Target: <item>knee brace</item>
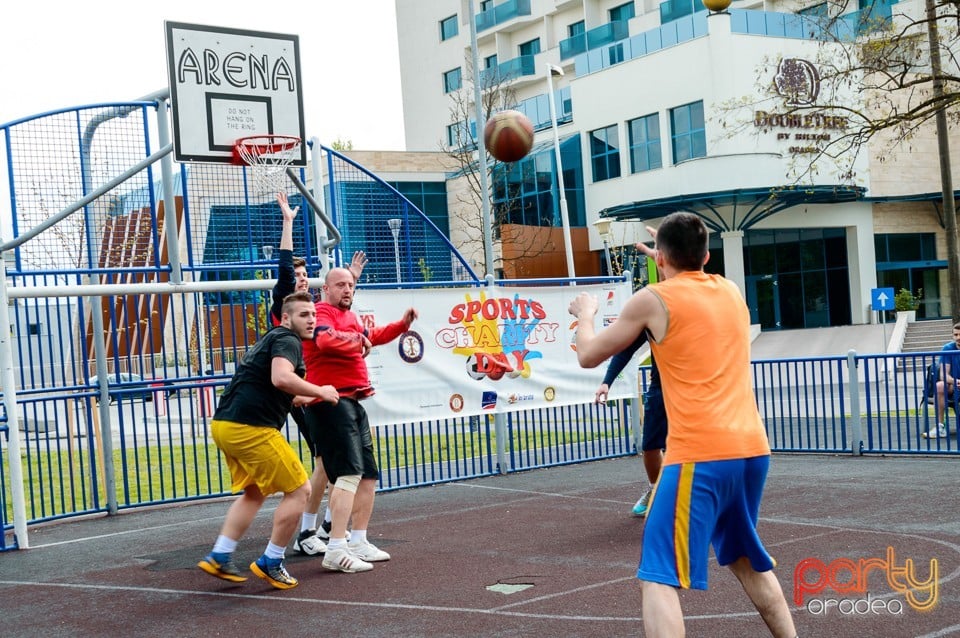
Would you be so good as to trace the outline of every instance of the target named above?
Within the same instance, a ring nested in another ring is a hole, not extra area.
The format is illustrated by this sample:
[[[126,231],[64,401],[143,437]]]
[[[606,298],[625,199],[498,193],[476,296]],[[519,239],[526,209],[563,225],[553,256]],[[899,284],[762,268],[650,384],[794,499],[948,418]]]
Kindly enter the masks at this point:
[[[361,477],[360,475],[350,475],[346,476],[339,476],[334,486],[334,487],[339,488],[354,494],[356,493],[358,488]]]

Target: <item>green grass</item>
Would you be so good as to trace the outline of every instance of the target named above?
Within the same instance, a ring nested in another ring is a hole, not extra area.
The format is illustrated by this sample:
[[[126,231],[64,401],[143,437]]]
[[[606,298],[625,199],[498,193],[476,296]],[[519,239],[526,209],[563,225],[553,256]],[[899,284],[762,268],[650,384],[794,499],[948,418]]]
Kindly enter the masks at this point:
[[[124,453],[117,449],[112,455],[118,504],[120,508],[154,502],[206,496],[230,492],[230,475],[215,445],[211,442],[196,444],[152,443],[150,447],[133,448]],[[30,521],[88,511],[94,508],[91,456],[87,447],[80,443],[71,450],[52,450],[22,455],[27,517]],[[450,462],[496,453],[496,436],[492,427],[488,444],[485,427],[476,432],[459,426],[444,429],[443,433],[390,435],[390,428],[374,429],[374,447],[382,470],[386,472],[409,466]],[[512,432],[512,448],[526,453],[530,450],[580,444],[600,439],[620,439],[623,435],[622,427],[611,425],[608,430],[553,429],[536,426],[527,430],[520,426]],[[296,438],[292,444],[309,472],[314,464],[306,446]],[[106,506],[103,469],[98,462],[96,470],[100,509]],[[8,493],[11,487],[7,470],[5,505],[5,522],[13,521],[13,505]]]

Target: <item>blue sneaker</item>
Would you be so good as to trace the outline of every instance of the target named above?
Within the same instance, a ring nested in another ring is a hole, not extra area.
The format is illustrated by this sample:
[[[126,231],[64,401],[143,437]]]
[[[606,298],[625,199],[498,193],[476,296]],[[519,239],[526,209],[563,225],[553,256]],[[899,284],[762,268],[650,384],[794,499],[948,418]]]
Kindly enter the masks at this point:
[[[250,568],[253,573],[259,577],[265,580],[277,589],[290,589],[298,586],[298,580],[290,575],[283,566],[283,559],[271,559],[263,555],[254,562],[250,564]]]
[[[233,562],[231,554],[212,552],[198,563],[198,567],[205,572],[222,579],[232,582],[244,582],[248,579],[241,575],[239,570]]]
[[[652,488],[645,493],[643,495],[632,508],[632,515],[638,517],[645,517],[648,509],[652,492]]]

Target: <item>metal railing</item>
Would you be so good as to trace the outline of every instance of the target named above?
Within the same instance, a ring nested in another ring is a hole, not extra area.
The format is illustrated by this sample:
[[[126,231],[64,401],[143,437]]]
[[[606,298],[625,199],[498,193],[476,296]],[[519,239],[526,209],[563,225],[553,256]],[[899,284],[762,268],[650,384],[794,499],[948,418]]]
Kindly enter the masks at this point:
[[[774,452],[801,453],[960,455],[956,434],[959,419],[952,408],[947,416],[948,438],[924,438],[924,433],[937,427],[936,409],[923,393],[924,374],[939,352],[888,355],[878,354],[760,360],[752,362],[756,401]],[[379,490],[394,490],[483,476],[635,454],[636,427],[630,399],[606,407],[589,404],[509,413],[504,432],[496,432],[493,417],[471,417],[394,425],[373,429],[381,474]],[[120,384],[112,388],[118,431],[113,458],[120,509],[229,495],[229,473],[210,437],[208,426],[214,396],[228,382],[229,374],[206,378],[184,378],[146,394],[140,385]],[[20,397],[27,511],[30,523],[106,511],[98,430],[94,426],[98,394],[96,387],[58,388],[26,391]],[[0,459],[0,485],[4,491],[3,530],[11,530],[6,468]],[[294,426],[285,432],[308,467],[312,461]],[[5,458],[9,430],[0,427],[1,459]],[[648,384],[649,368],[641,368],[641,388]],[[9,539],[0,550],[16,547]],[[78,422],[92,425],[71,430]]]

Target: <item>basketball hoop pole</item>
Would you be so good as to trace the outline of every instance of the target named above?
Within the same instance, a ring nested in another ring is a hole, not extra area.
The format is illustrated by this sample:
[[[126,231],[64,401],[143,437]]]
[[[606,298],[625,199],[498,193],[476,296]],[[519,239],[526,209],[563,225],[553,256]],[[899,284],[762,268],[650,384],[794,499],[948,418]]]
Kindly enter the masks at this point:
[[[307,188],[305,184],[301,181],[292,167],[286,168],[286,174],[293,182],[297,189],[300,193],[313,209],[316,215],[324,225],[332,237],[331,239],[321,240],[321,250],[328,251],[335,247],[342,241],[342,237],[338,229],[327,216],[322,207],[316,200]]]

